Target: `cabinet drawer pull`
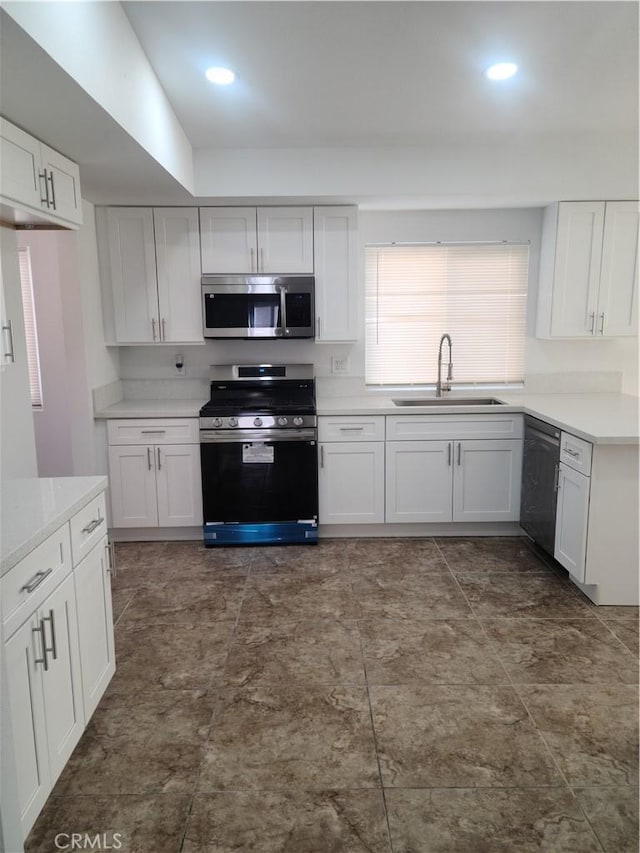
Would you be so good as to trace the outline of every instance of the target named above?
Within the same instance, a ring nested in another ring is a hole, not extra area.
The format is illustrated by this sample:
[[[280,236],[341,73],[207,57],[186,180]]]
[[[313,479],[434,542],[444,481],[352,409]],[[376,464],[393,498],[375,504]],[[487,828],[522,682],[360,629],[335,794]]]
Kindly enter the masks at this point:
[[[157,455],[157,462],[158,470],[161,470],[161,454],[160,447],[156,447]]]
[[[39,627],[31,629],[33,633],[40,633],[41,637],[42,650],[43,658],[34,657],[34,664],[42,663],[46,672],[49,668],[48,664],[47,651],[45,636],[44,622],[41,618]]]
[[[101,525],[104,520],[100,515],[100,511],[98,514],[98,518],[91,521],[88,525],[83,528],[81,532],[87,534],[91,533],[100,525]]]
[[[461,464],[461,442],[458,443],[457,454],[457,465],[460,466]]]
[[[321,319],[319,315],[317,318],[317,338],[320,339],[321,337]]]
[[[258,270],[254,270],[254,249],[252,246],[250,249],[250,271],[253,272]]]
[[[50,608],[48,617],[42,617],[41,622],[43,626],[42,636],[45,643],[45,654],[51,652],[54,660],[57,660],[57,647],[54,616],[54,611]],[[46,643],[44,627],[44,622],[46,622],[50,622],[51,628],[51,648],[46,647]]]
[[[324,445],[321,445],[320,450],[320,467],[324,469]]]
[[[155,318],[151,318],[152,332],[152,337],[153,341],[156,341],[157,337],[156,336],[156,322]]]
[[[115,553],[114,542],[107,542],[105,545],[106,556],[107,560],[107,573],[113,577],[115,577],[117,572],[116,568]]]
[[[166,322],[165,318],[161,318],[161,338],[164,342],[165,341],[167,340],[166,327]]]
[[[591,312],[589,315],[590,321],[590,328],[589,330],[590,334],[594,334],[595,328],[595,312]]]
[[[166,429],[142,429],[140,434],[162,434],[166,433]]]
[[[55,193],[54,181],[54,177],[53,172],[49,171],[48,178],[51,188],[51,207],[55,210],[57,209]]]
[[[355,426],[353,427],[339,427],[339,431],[344,432],[352,432],[350,431],[360,432],[364,430],[364,426]]]
[[[564,451],[565,452],[569,455],[574,458],[578,458],[581,454],[577,451],[573,450],[567,446],[565,446]]]
[[[45,204],[48,208],[50,204],[48,189],[47,173],[45,169],[44,171],[38,173],[38,177],[40,186],[41,204]],[[43,187],[42,183],[44,180],[44,198],[43,195]]]
[[[452,444],[450,441],[448,444],[448,456],[447,463],[448,467],[450,467],[452,462]]]
[[[27,593],[31,593],[53,572],[53,568],[50,568],[45,571],[39,571],[24,585],[20,589],[21,592],[26,591]]]
[[[559,480],[560,468],[559,463],[555,465],[554,490],[554,492],[557,492],[559,488]]]
[[[604,334],[605,314],[604,312],[599,315],[600,317],[600,323],[599,334],[603,335]]]
[[[147,446],[147,456],[148,468],[149,472],[152,468],[151,459],[151,448]]]
[[[4,351],[4,357],[10,359],[11,363],[15,363],[14,337],[13,332],[13,324],[11,320],[9,320],[7,325],[2,326],[2,332],[8,332],[9,336],[9,341],[10,347],[8,351]]]
[[[260,247],[260,272],[264,273],[265,269],[264,262],[264,249]]]

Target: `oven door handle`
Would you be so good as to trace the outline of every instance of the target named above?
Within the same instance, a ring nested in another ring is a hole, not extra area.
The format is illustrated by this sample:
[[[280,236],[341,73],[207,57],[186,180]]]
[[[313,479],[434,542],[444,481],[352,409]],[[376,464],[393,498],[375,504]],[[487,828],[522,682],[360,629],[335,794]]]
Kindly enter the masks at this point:
[[[272,444],[287,441],[317,441],[317,433],[316,429],[307,429],[293,430],[284,429],[280,430],[267,431],[253,430],[235,430],[231,431],[213,430],[200,430],[200,444],[206,444],[211,443],[215,444],[248,443],[267,443]]]

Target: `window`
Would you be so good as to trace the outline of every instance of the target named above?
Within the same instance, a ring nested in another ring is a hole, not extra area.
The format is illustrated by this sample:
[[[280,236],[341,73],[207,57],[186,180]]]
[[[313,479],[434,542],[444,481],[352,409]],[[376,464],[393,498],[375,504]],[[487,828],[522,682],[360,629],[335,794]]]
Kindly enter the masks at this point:
[[[379,246],[366,247],[366,384],[377,385],[436,384],[439,340],[442,334],[448,331],[453,341],[454,384],[502,384],[522,382],[524,373],[524,346],[529,249],[528,244],[471,244]]]
[[[42,391],[35,312],[35,308],[31,267],[30,252],[28,247],[20,247],[18,251],[22,296],[28,368],[32,407],[42,407]]]

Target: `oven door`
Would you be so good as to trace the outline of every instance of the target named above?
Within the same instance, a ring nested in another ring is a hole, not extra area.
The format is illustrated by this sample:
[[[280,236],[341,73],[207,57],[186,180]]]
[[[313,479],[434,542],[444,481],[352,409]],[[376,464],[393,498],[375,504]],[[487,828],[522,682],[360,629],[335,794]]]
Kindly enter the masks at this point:
[[[278,430],[276,434],[251,430],[233,432],[231,436],[226,436],[217,431],[201,431],[201,452],[204,524],[235,523],[267,523],[308,521],[318,519],[318,477],[317,442],[315,430]]]

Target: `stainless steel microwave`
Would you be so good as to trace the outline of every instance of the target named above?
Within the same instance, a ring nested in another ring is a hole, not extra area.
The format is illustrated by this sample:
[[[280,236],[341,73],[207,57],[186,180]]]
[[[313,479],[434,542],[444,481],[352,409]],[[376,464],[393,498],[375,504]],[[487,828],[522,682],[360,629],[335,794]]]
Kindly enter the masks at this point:
[[[203,333],[205,338],[238,338],[242,339],[295,338],[313,338],[315,333],[314,276],[230,275],[203,275],[202,280],[203,322]]]

